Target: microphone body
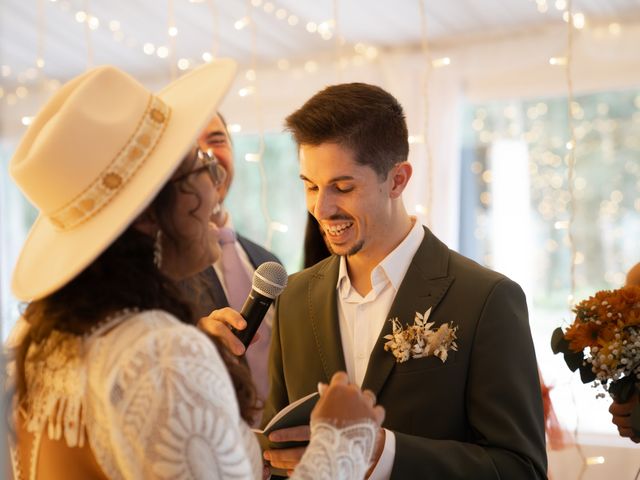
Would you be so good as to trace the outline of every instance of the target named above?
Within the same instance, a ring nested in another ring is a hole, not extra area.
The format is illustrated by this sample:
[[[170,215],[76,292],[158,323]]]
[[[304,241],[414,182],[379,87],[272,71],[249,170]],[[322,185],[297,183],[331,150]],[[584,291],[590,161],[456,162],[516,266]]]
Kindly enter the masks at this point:
[[[268,310],[275,298],[270,298],[259,293],[252,288],[247,299],[244,304],[240,313],[247,323],[245,329],[236,331],[236,336],[241,340],[245,347],[248,347],[261,324]]]
[[[283,266],[276,262],[265,262],[258,267],[254,273],[252,284],[252,288],[247,299],[244,304],[240,313],[247,323],[246,329],[233,331],[240,340],[247,348],[261,324],[269,308],[277,296],[283,291],[286,286],[288,277],[286,271]]]

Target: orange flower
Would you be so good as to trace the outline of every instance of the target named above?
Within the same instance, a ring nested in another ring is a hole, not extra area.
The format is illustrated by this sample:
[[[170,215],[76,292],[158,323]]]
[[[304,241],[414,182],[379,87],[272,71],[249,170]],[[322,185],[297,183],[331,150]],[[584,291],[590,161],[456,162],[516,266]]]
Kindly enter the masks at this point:
[[[569,343],[570,349],[576,352],[581,351],[587,347],[594,347],[599,345],[598,340],[601,327],[595,323],[591,322],[579,322],[577,321],[571,325],[565,334],[565,338]]]

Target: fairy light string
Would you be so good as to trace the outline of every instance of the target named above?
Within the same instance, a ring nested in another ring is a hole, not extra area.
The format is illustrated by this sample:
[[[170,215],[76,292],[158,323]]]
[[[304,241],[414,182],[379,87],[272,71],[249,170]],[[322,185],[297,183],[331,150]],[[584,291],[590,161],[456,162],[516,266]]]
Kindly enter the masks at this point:
[[[218,54],[219,44],[219,30],[220,32],[219,23],[219,17],[218,12],[217,5],[215,0],[208,0],[208,3],[212,18],[212,35],[211,54],[212,58],[216,58]]]
[[[575,224],[576,202],[574,185],[575,179],[576,149],[577,147],[575,129],[573,118],[574,98],[574,91],[572,74],[573,60],[574,20],[573,15],[572,0],[567,0],[567,46],[565,70],[565,76],[567,88],[567,110],[569,141],[567,145],[568,150],[567,157],[567,189],[569,196],[569,216],[567,228],[567,233],[570,255],[570,284],[569,307],[572,308],[575,302],[576,278],[576,262],[577,252],[574,233]],[[582,462],[578,479],[582,479],[587,470],[588,460],[578,440],[580,420],[577,414],[574,432],[576,450]],[[576,407],[574,411],[578,411],[576,399],[572,391],[572,399]]]
[[[341,34],[339,22],[339,0],[333,0],[333,20],[335,40],[336,69],[337,75],[337,79],[338,83],[343,83],[342,53],[342,48],[344,40]]]
[[[257,163],[260,179],[260,203],[262,214],[265,219],[267,228],[265,246],[269,250],[273,239],[274,228],[268,204],[268,183],[264,161],[265,144],[264,131],[264,116],[262,100],[258,82],[257,67],[257,27],[255,22],[252,17],[253,8],[250,0],[247,0],[247,18],[250,29],[251,41],[251,73],[247,75],[248,79],[253,85],[253,100],[257,118],[258,130],[258,142]]]
[[[570,293],[569,302],[572,307],[575,302],[576,278],[575,270],[577,253],[574,234],[576,206],[575,190],[574,186],[575,180],[576,149],[577,147],[575,129],[573,118],[574,100],[574,93],[572,76],[573,56],[573,42],[574,30],[573,21],[572,0],[567,0],[568,23],[567,36],[567,54],[565,71],[568,96],[567,109],[568,107],[568,126],[569,138],[567,160],[567,187],[570,201],[569,206],[568,237],[570,252]]]
[[[92,68],[94,61],[93,43],[89,19],[90,19],[89,0],[84,0],[84,10],[86,17],[86,21],[84,22],[84,26],[85,38],[87,46],[87,69]]]
[[[35,63],[39,73],[40,77],[42,77],[43,70],[45,63],[44,64],[45,30],[45,23],[44,0],[38,0],[37,11],[37,36],[36,59]]]
[[[429,94],[430,90],[429,86],[431,78],[432,63],[427,29],[426,0],[418,0],[420,10],[421,32],[421,48],[423,57],[424,73],[422,80],[423,114],[422,135],[426,157],[427,176],[426,180],[427,184],[426,202],[424,216],[427,227],[432,228],[432,223],[433,188],[434,184],[433,174],[434,172],[433,165],[433,160],[429,135],[429,125],[430,105]]]
[[[171,81],[175,80],[177,75],[176,66],[177,66],[176,57],[176,44],[177,30],[174,12],[174,0],[168,0],[168,25],[167,30],[169,50],[168,58],[169,60],[169,72]]]

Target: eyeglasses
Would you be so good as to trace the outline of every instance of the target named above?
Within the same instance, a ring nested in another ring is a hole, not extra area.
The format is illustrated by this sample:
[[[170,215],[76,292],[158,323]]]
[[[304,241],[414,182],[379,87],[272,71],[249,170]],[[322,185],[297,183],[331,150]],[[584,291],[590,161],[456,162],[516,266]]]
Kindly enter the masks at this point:
[[[196,155],[198,160],[205,162],[198,167],[191,171],[172,179],[172,182],[179,182],[184,180],[188,177],[192,175],[198,174],[204,171],[208,172],[215,187],[222,184],[226,178],[227,174],[225,169],[220,164],[211,150],[205,152],[197,148]]]

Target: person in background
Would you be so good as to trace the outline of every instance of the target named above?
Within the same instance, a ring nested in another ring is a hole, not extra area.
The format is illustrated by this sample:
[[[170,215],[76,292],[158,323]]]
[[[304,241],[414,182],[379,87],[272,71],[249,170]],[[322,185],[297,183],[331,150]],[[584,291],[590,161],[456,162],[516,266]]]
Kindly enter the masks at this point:
[[[272,261],[280,263],[279,259],[269,251],[236,232],[230,214],[223,203],[227,196],[233,180],[235,171],[233,149],[226,123],[221,114],[217,113],[200,134],[198,140],[199,148],[203,151],[212,153],[226,172],[226,178],[217,188],[220,201],[211,218],[220,229],[221,254],[214,264],[207,266],[196,278],[196,287],[190,290],[198,292],[196,303],[199,317],[203,317],[201,321],[211,328],[213,334],[217,328],[227,328],[226,324],[218,314],[211,316],[212,311],[226,307],[240,311],[251,289],[252,277],[255,270],[262,263]],[[256,335],[255,340],[246,350],[240,341],[236,341],[232,338],[229,346],[235,355],[245,355],[260,399],[265,401],[268,391],[268,355],[271,337],[273,314],[273,308],[268,311]],[[253,423],[258,424],[262,411],[258,411]],[[242,324],[237,327],[242,329]]]
[[[27,305],[8,342],[13,352],[10,379],[13,476],[17,479],[139,479],[143,478],[260,479],[264,474],[258,443],[247,424],[256,410],[256,395],[247,368],[223,347],[193,326],[193,308],[176,283],[215,262],[220,253],[219,229],[210,219],[219,202],[217,187],[225,180],[225,171],[213,156],[191,145],[233,80],[235,62],[221,59],[202,65],[154,95],[125,73],[109,65],[89,70],[61,87],[34,118],[10,162],[11,175],[40,212],[22,249],[12,277],[12,293]],[[307,454],[292,477],[306,479],[363,478],[375,445],[376,432],[385,415],[372,394],[349,384],[345,373],[336,373],[328,387],[318,386],[322,394],[312,414],[312,435]],[[224,308],[222,315],[240,317],[237,312]]]
[[[370,472],[371,478],[469,479],[546,479],[546,459],[542,401],[524,294],[518,284],[451,251],[407,212],[401,197],[413,171],[408,161],[408,134],[403,110],[395,98],[378,87],[357,83],[328,86],[286,119],[286,124],[299,145],[300,177],[304,183],[307,207],[325,233],[334,255],[290,277],[287,288],[277,299],[271,353],[270,391],[263,418],[264,424],[286,405],[314,390],[316,383],[345,368],[352,382],[372,390],[386,410],[385,428],[379,430],[380,446]],[[397,318],[403,329],[418,315],[430,313],[428,320],[435,330],[428,351],[399,332],[396,346],[391,345],[392,318]],[[266,450],[265,457],[275,467],[293,469],[305,448]],[[269,437],[274,441],[303,440],[308,438],[308,426],[274,431]]]
[[[612,422],[618,429],[620,436],[628,438],[635,443],[640,443],[640,432],[632,428],[632,416],[634,409],[640,409],[640,401],[637,388],[635,392],[628,401],[624,403],[620,403],[613,400],[608,411],[612,414]],[[636,263],[628,272],[626,278],[626,286],[640,286],[640,263]]]

